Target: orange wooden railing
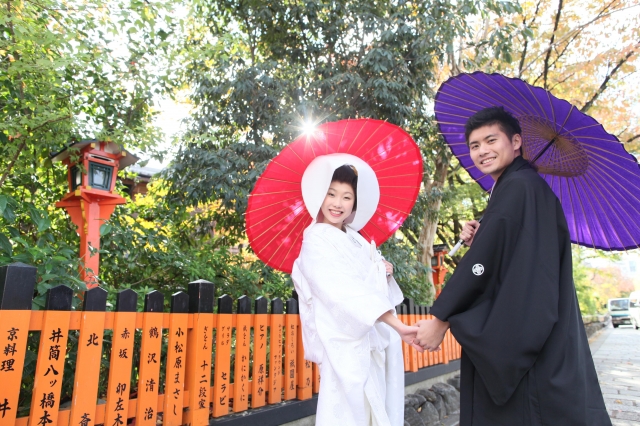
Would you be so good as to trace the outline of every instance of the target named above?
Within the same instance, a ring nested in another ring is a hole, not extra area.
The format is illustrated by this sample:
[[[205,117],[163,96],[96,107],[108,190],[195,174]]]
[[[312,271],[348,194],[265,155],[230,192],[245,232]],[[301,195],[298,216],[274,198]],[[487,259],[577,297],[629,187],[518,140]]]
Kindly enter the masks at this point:
[[[10,265],[0,268],[0,405],[0,425],[126,425],[128,420],[135,418],[135,425],[154,425],[161,418],[164,425],[206,425],[211,419],[292,399],[308,399],[319,391],[320,379],[318,366],[304,359],[300,323],[295,299],[286,300],[286,313],[281,299],[271,300],[271,312],[267,313],[267,300],[260,298],[254,302],[253,314],[250,300],[244,296],[236,301],[235,310],[231,298],[225,295],[217,299],[217,312],[213,313],[213,284],[203,281],[190,282],[187,292],[175,293],[171,299],[171,313],[163,312],[164,302],[162,294],[154,291],[146,295],[144,312],[136,312],[136,294],[128,289],[117,294],[116,312],[106,312],[106,291],[97,287],[83,294],[83,311],[71,311],[71,288],[60,286],[48,290],[46,310],[30,311],[36,270],[25,265]],[[20,391],[29,332],[41,332],[29,416],[17,417]],[[420,353],[404,344],[403,350],[406,372],[460,358],[460,346],[448,332],[440,352]],[[69,407],[60,408],[61,389],[69,334],[78,331],[73,393]],[[417,307],[409,301],[398,307],[399,318],[408,325],[428,317],[425,307]],[[104,361],[109,362],[106,390],[99,396],[100,368]],[[103,348],[105,330],[112,330],[110,356]],[[137,377],[131,378],[134,355],[139,357]],[[161,357],[163,341],[167,345],[165,357]],[[141,344],[133,346],[136,334]]]

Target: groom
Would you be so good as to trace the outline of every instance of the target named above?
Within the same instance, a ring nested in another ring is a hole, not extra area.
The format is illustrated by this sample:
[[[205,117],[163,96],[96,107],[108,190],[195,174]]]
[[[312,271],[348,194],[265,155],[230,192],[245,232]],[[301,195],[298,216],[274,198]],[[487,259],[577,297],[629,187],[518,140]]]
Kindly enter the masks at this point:
[[[573,282],[570,238],[565,217],[558,199],[547,184],[521,155],[522,139],[519,121],[501,107],[492,107],[477,112],[466,122],[465,135],[473,162],[480,171],[491,176],[495,182],[482,224],[474,221],[466,223],[460,236],[470,248],[429,312],[437,319],[418,322],[420,329],[414,342],[429,350],[436,350],[449,327],[463,349],[461,364],[461,426],[526,425],[570,425],[603,426],[611,425],[602,396],[581,317]]]

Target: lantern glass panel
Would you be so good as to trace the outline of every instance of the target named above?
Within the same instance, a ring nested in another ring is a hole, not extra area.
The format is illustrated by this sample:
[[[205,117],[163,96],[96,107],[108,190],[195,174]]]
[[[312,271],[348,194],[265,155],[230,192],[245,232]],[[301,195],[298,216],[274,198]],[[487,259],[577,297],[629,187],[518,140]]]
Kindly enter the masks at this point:
[[[105,165],[89,161],[89,185],[93,188],[105,190],[111,190],[111,180],[113,172],[113,166]]]
[[[74,190],[78,188],[78,187],[82,185],[82,172],[80,168],[76,165],[75,165],[70,168],[71,179],[71,189]]]
[[[439,257],[436,255],[431,258],[431,266],[434,267],[439,266]]]

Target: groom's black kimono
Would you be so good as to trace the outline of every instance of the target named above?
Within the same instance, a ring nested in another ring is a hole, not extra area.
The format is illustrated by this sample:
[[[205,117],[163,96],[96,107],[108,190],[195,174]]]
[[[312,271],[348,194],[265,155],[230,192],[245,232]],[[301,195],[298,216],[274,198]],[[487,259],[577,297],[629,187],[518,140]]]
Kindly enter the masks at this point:
[[[461,426],[573,425],[608,426],[611,422],[606,411],[582,321],[572,277],[572,262],[569,232],[560,202],[547,184],[523,157],[517,157],[497,181],[481,225],[468,252],[463,258],[432,308],[431,313],[441,320],[450,322],[451,331],[463,348],[461,364]]]

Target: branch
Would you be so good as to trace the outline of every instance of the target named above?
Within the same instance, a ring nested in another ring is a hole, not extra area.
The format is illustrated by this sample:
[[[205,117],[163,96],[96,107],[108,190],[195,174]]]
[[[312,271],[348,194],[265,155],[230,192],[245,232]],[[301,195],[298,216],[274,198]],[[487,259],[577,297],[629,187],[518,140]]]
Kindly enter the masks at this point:
[[[555,66],[558,61],[566,52],[571,44],[582,32],[587,26],[579,26],[573,33],[569,32],[563,39],[563,40],[558,42],[558,46],[571,34],[570,40],[567,41],[562,51],[558,53],[551,66]],[[613,0],[601,9],[596,16],[591,22],[594,22],[601,17],[605,16],[613,12],[608,12],[612,6],[617,2],[617,0]]]
[[[611,79],[620,69],[623,64],[626,63],[633,54],[636,53],[637,48],[640,47],[640,42],[622,58],[618,62],[616,66],[609,72],[602,83],[598,89],[587,103],[581,108],[581,112],[586,113],[593,105],[593,104],[606,89],[608,84]]]
[[[154,273],[153,272],[150,276],[143,278],[140,280],[136,282],[129,284],[132,286],[138,285],[139,284],[150,279],[157,277],[159,273],[163,273],[167,271],[169,267],[165,267],[165,268],[158,270]]]
[[[549,46],[547,50],[546,55],[544,62],[543,77],[543,86],[546,90],[547,86],[547,82],[549,67],[549,61],[551,54],[552,49],[554,45],[555,35],[558,28],[562,10],[563,4],[563,0],[559,0],[558,8],[555,19],[554,28],[549,42]]]
[[[29,132],[34,132],[45,126],[49,124],[51,124],[68,119],[69,119],[73,116],[71,114],[67,114],[69,115],[59,117],[55,119],[48,120],[33,128],[28,129]],[[18,135],[13,139],[17,139],[23,136],[24,135]]]
[[[603,14],[599,13],[596,17],[589,21],[584,24],[580,25],[573,30],[570,31],[564,36],[557,41],[556,45],[559,45],[567,39],[573,36],[576,31],[581,31],[588,26],[599,20],[603,18],[615,14],[613,13],[624,11],[636,7],[640,7],[640,4],[614,10],[608,13]],[[537,60],[546,53],[546,50],[539,54],[522,69],[523,73],[529,69],[535,62]]]
[[[554,60],[551,65],[552,68],[563,56],[568,50],[571,43],[577,39],[581,34],[585,28],[585,26],[580,26],[574,31],[569,40],[565,44],[563,49],[559,52]],[[605,16],[611,13],[609,11],[611,7],[618,0],[612,0],[609,4],[605,5],[602,10],[598,13],[592,22],[600,17]],[[558,47],[563,42],[558,41]],[[567,36],[571,34],[570,32]],[[562,38],[566,39],[567,37]]]
[[[437,229],[436,234],[440,239],[443,243],[447,244],[447,245],[451,243],[439,229],[438,231]]]
[[[18,148],[15,154],[4,173],[3,174],[1,179],[0,180],[0,187],[1,187],[11,171],[13,166],[17,160],[21,152],[25,147],[26,145],[26,141],[23,141]]]
[[[627,140],[626,143],[630,143],[637,139],[640,139],[640,134],[637,134]]]
[[[415,236],[414,232],[408,229],[406,230],[404,230],[403,233],[412,245],[416,246],[419,242],[418,238]]]
[[[565,44],[563,49],[559,52],[557,54],[555,58],[551,64],[550,67],[555,67],[556,64],[562,57],[567,51],[572,42],[582,33],[583,29],[583,28],[575,31],[571,38]],[[558,45],[559,47],[561,43],[559,41]]]
[[[26,145],[26,140],[19,145],[17,150],[14,156],[0,179],[0,188],[2,186],[9,175],[14,165],[22,151]],[[71,114],[66,116],[57,118],[57,119],[45,121],[45,122],[34,128],[29,130],[27,133],[33,132],[49,124],[67,119],[71,117]],[[24,135],[18,134],[17,136],[10,138],[13,140],[19,139]]]
[[[521,58],[519,66],[519,73],[518,77],[521,78],[522,76],[523,68],[527,52],[528,44],[528,39],[525,37],[523,52]],[[537,17],[542,0],[538,0],[534,14],[528,25],[524,16],[523,18],[523,24],[525,28],[532,26],[535,21]]]
[[[563,79],[559,81],[556,82],[552,87],[548,89],[551,92],[553,92],[556,87],[564,83],[576,74],[576,72],[573,72],[571,73]]]

